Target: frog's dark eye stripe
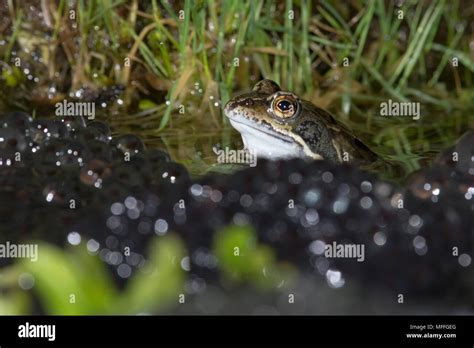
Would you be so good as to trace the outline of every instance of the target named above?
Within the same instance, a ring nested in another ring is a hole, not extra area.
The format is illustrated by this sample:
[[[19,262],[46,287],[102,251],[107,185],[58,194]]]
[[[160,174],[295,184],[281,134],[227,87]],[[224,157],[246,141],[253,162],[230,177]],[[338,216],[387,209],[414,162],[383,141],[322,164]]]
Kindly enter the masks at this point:
[[[289,94],[282,94],[284,95],[279,95],[274,98],[272,104],[272,109],[273,113],[276,117],[283,118],[288,118],[292,117],[296,115],[298,111],[298,101],[293,95]]]

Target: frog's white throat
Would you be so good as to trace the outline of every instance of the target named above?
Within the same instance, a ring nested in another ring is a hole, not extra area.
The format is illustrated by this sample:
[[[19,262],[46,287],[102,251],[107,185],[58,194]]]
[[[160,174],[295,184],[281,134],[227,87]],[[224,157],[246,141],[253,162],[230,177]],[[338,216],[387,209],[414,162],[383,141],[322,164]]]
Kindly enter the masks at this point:
[[[296,142],[292,138],[267,129],[263,130],[249,124],[250,121],[246,121],[241,122],[229,117],[231,124],[241,135],[245,147],[256,154],[258,158],[264,158],[273,160],[295,158],[306,158],[306,156],[301,145]]]

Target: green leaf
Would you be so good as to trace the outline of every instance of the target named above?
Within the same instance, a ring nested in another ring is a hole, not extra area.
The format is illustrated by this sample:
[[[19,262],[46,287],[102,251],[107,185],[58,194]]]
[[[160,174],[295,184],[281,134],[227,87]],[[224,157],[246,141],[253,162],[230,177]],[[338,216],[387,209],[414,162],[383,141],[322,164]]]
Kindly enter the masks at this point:
[[[177,303],[178,297],[183,288],[185,275],[180,263],[186,254],[184,247],[180,239],[174,236],[167,236],[165,237],[156,237],[150,242],[149,259],[143,270],[137,273],[133,276],[120,299],[120,302],[117,307],[122,313],[130,313],[155,312],[163,309],[169,306],[173,303]]]
[[[156,108],[158,105],[152,101],[148,99],[141,99],[139,102],[139,109],[142,110],[146,110]]]
[[[24,271],[32,274],[35,280],[33,291],[36,291],[44,308],[48,314],[57,315],[79,315],[105,313],[109,313],[112,308],[117,296],[114,286],[102,262],[95,256],[89,255],[84,245],[64,250],[49,244],[40,242],[38,246],[38,259],[35,263],[28,259],[22,260],[20,266]],[[71,303],[70,297],[74,296],[75,303]]]
[[[287,285],[292,283],[295,270],[286,263],[277,262],[273,249],[267,245],[261,245],[257,242],[255,230],[250,226],[244,226],[230,225],[220,231],[216,236],[214,242],[214,250],[218,260],[219,268],[225,277],[236,283],[245,282],[249,282],[263,290],[268,290]]]
[[[10,292],[0,295],[0,315],[27,315],[30,304],[30,299],[25,291],[21,290]]]
[[[2,70],[2,79],[4,79],[7,86],[10,87],[15,87],[20,83],[24,81],[24,76],[21,72],[17,67],[13,67],[11,68],[7,67]]]

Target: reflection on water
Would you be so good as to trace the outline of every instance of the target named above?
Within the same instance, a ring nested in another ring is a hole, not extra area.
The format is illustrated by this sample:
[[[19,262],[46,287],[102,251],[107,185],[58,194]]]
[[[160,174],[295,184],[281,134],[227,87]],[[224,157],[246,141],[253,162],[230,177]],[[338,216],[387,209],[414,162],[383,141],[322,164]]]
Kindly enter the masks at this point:
[[[164,149],[171,155],[172,159],[185,165],[193,176],[197,176],[202,175],[211,170],[218,170],[219,164],[217,161],[217,157],[213,150],[214,146],[225,146],[223,133],[226,132],[231,136],[231,148],[240,149],[243,147],[239,134],[233,131],[229,125],[224,129],[210,129],[204,132],[198,131],[194,129],[184,129],[166,130],[158,135],[145,135],[144,140],[147,147]]]

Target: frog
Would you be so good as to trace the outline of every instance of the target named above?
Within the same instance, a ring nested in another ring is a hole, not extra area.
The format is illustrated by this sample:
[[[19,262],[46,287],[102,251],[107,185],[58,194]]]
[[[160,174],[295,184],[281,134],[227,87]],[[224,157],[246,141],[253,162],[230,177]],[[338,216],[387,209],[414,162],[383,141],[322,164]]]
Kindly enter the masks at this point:
[[[299,158],[310,160],[325,160],[335,163],[350,162],[368,165],[378,160],[379,156],[374,152],[349,130],[346,126],[327,111],[289,91],[283,91],[275,81],[268,79],[263,79],[255,84],[251,92],[239,95],[229,100],[224,107],[224,114],[229,120],[231,125],[240,133],[245,149],[256,154],[257,158],[280,160]]]

